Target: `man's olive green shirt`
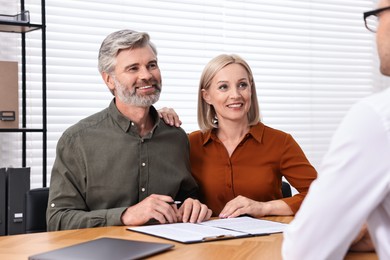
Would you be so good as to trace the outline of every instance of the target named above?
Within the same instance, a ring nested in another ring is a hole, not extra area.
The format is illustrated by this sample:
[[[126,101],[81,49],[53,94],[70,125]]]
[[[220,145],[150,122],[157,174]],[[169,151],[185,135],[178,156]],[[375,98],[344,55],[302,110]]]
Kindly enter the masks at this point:
[[[153,129],[148,135],[140,138],[136,126],[119,112],[113,99],[108,108],[79,122],[65,131],[57,143],[56,157],[51,174],[50,192],[47,213],[47,225],[49,231],[104,226],[122,225],[121,216],[127,207],[137,204],[151,194],[159,194],[168,195],[177,200],[184,200],[189,197],[197,197],[198,187],[190,172],[189,153],[189,144],[187,136],[183,129],[166,125],[159,117],[154,107],[150,107],[150,113],[155,122]]]

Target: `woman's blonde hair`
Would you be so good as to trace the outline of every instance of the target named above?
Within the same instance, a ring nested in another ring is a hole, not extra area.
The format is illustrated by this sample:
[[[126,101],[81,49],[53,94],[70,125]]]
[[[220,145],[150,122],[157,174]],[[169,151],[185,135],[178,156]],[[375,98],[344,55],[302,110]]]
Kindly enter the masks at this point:
[[[227,55],[229,54],[223,54],[214,58],[208,62],[203,70],[200,80],[198,92],[198,124],[202,132],[210,130],[214,128],[218,128],[218,123],[216,119],[216,114],[215,110],[213,106],[209,104],[203,99],[202,90],[208,90],[211,84],[212,80],[219,71],[228,65],[233,64],[239,64],[247,71],[251,88],[251,105],[247,114],[248,118],[249,125],[253,125],[257,124],[260,120],[260,112],[257,98],[255,82],[254,83],[252,71],[246,61],[239,56],[235,54]]]

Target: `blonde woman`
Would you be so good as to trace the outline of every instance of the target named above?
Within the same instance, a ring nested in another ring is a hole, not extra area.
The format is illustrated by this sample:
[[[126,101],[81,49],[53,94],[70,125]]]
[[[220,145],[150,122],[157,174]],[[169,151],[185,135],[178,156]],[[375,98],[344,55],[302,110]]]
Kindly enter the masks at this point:
[[[200,188],[200,200],[208,206],[213,212],[213,216],[224,218],[235,217],[246,214],[255,217],[260,217],[268,215],[295,215],[307,193],[310,185],[317,175],[316,171],[310,163],[300,147],[290,134],[269,127],[260,122],[260,116],[255,83],[252,72],[247,62],[237,55],[229,55],[223,54],[212,59],[205,67],[200,79],[198,98],[198,123],[201,129],[189,134],[191,171]],[[297,189],[298,193],[288,198],[283,198],[281,189],[282,183],[283,176]],[[164,109],[159,112],[166,122],[175,123],[175,113],[168,109]]]

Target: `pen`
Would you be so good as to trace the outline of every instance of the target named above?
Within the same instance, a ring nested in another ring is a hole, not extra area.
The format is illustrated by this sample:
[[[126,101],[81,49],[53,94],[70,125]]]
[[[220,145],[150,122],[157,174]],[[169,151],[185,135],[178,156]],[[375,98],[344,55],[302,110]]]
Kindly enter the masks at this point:
[[[180,201],[171,201],[173,202],[169,202],[167,203],[171,205],[176,204],[177,205],[183,203]]]
[[[233,235],[226,234],[228,235],[221,235],[206,237],[203,238],[202,241],[210,241],[219,240],[230,239],[236,237]]]

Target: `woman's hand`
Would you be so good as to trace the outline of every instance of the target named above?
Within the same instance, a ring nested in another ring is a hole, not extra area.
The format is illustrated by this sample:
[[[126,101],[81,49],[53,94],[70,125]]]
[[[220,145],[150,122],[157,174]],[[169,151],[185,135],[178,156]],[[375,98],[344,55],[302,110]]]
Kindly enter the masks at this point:
[[[180,126],[182,123],[179,118],[179,117],[175,111],[174,109],[165,107],[163,108],[162,108],[157,111],[161,119],[162,118],[166,124],[173,126],[180,127]]]
[[[231,218],[246,214],[256,218],[262,217],[268,215],[294,215],[291,209],[285,202],[281,200],[277,200],[266,202],[259,202],[240,195],[235,198],[227,203],[219,215],[220,218]]]

